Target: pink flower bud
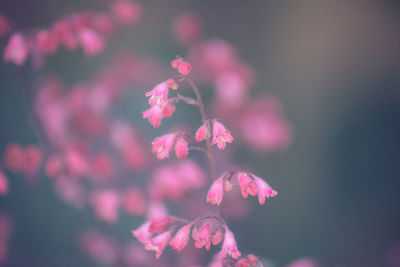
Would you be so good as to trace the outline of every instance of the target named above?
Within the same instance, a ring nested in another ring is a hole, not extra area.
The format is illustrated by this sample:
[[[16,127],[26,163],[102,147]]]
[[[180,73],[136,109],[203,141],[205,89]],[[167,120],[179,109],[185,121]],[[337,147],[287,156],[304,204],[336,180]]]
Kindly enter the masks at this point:
[[[167,102],[163,108],[162,111],[162,117],[167,118],[171,117],[175,112],[176,110],[176,106],[171,101],[167,101]]]
[[[240,185],[241,193],[244,198],[247,198],[249,194],[252,196],[256,196],[257,194],[257,186],[255,182],[246,174],[242,172],[240,172],[237,174],[238,184]]]
[[[258,196],[259,203],[261,204],[261,205],[265,203],[265,198],[275,197],[278,193],[270,187],[268,183],[267,183],[262,179],[261,178],[254,175],[255,182],[257,186]]]
[[[250,265],[247,258],[242,258],[238,260],[236,264],[236,267],[250,267]]]
[[[171,66],[175,69],[177,69],[182,62],[183,62],[183,59],[181,57],[177,56],[177,58],[172,60],[171,62]]]
[[[17,33],[12,35],[5,49],[4,54],[4,58],[5,62],[12,62],[19,66],[23,64],[24,64],[25,61],[29,52],[28,44],[26,42],[22,34]]]
[[[172,247],[178,251],[178,252],[182,250],[187,244],[189,238],[190,232],[192,225],[192,223],[183,227],[176,233],[175,237],[171,240],[170,245]]]
[[[233,234],[225,225],[225,236],[224,241],[222,247],[222,249],[220,253],[220,257],[223,258],[227,255],[229,255],[235,259],[238,259],[241,255],[240,251],[238,251],[235,239]]]
[[[216,180],[214,182],[211,186],[207,196],[207,202],[208,202],[215,205],[215,204],[220,205],[222,201],[223,197],[223,181],[224,175],[222,176]]]
[[[184,62],[182,63],[178,66],[178,72],[184,75],[185,75],[189,74],[191,70],[191,66],[190,63]]]
[[[233,138],[231,135],[231,133],[226,129],[224,125],[218,122],[214,122],[213,127],[213,138],[211,144],[212,145],[217,144],[218,148],[221,150],[225,149],[226,145],[226,143],[232,143],[234,139]]]
[[[210,222],[206,221],[208,222],[204,223],[197,234],[195,243],[195,247],[198,248],[202,248],[204,245],[207,251],[208,249],[209,251],[211,244],[211,227]]]
[[[57,38],[57,36],[53,33],[46,30],[40,30],[36,35],[36,43],[41,51],[50,54],[54,53],[57,48],[59,41]]]
[[[175,145],[175,151],[176,155],[179,159],[184,158],[188,155],[188,145],[186,141],[182,138],[178,138]]]
[[[150,240],[146,243],[145,248],[146,250],[155,251],[156,253],[156,257],[157,259],[161,256],[162,252],[168,244],[172,236],[172,230],[168,231],[156,236]]]

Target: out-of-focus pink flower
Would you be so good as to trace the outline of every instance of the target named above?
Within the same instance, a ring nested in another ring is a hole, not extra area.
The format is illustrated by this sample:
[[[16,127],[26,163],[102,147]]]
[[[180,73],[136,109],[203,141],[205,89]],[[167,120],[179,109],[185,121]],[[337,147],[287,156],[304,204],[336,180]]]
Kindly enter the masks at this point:
[[[104,50],[105,44],[105,40],[97,33],[93,30],[89,28],[83,28],[79,30],[78,34],[79,40],[86,56],[92,56],[98,54]]]
[[[186,141],[182,138],[178,138],[175,145],[175,150],[177,158],[181,159],[186,157],[188,154],[188,145]]]
[[[152,200],[148,205],[147,213],[147,217],[151,219],[154,219],[166,217],[168,216],[168,213],[166,205],[160,200]]]
[[[196,142],[200,142],[204,140],[208,140],[209,139],[211,134],[209,129],[208,124],[206,121],[202,126],[199,127],[195,134],[195,136]]]
[[[148,119],[149,119],[149,122],[154,126],[152,127],[157,128],[160,126],[162,118],[163,118],[163,109],[161,108],[157,105],[156,105],[145,111],[143,111],[143,118]],[[167,115],[169,114],[167,111]]]
[[[0,195],[6,195],[8,193],[9,189],[8,181],[7,178],[4,173],[0,171]]]
[[[257,267],[257,263],[259,262],[259,258],[256,256],[252,254],[249,254],[247,258],[249,263],[250,263],[250,266],[253,267]],[[263,267],[263,266],[264,265],[260,266]]]
[[[240,187],[242,196],[245,198],[247,198],[249,194],[252,196],[256,196],[257,194],[257,186],[255,182],[245,173],[241,172],[240,171],[237,175],[238,183]]]
[[[218,122],[214,121],[213,126],[213,138],[211,144],[212,145],[217,144],[218,148],[221,150],[225,149],[226,145],[226,143],[232,143],[234,139],[233,138],[231,135],[230,131],[227,130],[224,125]]]
[[[255,149],[259,151],[278,151],[286,149],[290,144],[292,140],[292,131],[290,125],[282,115],[281,106],[280,102],[276,98],[270,97],[259,97],[259,99],[248,102],[245,106],[244,110],[240,111],[240,114],[238,118],[238,122],[242,137],[245,141]]]
[[[233,234],[225,225],[225,236],[224,241],[222,247],[222,249],[220,253],[220,257],[223,258],[227,255],[229,255],[235,259],[238,259],[241,255],[240,251],[238,251],[235,239]]]
[[[203,246],[207,249],[205,250],[209,250],[211,245],[211,225],[209,221],[206,221],[195,236],[197,238],[192,238],[195,239],[195,247],[198,248],[202,248]]]
[[[26,147],[24,151],[23,164],[24,171],[30,174],[34,174],[39,170],[42,160],[42,155],[38,147],[31,145],[27,147]]]
[[[161,256],[163,251],[168,244],[172,236],[173,231],[171,230],[170,230],[156,236],[150,240],[146,243],[145,248],[146,250],[155,251],[156,253],[156,257],[157,259]]]
[[[67,176],[57,176],[54,183],[55,191],[57,192],[61,199],[70,204],[79,208],[81,208],[83,205],[85,201],[85,194],[84,190],[82,186],[75,177]]]
[[[239,107],[246,99],[247,85],[243,79],[243,78],[238,72],[232,71],[227,71],[219,75],[216,79],[216,95],[218,103],[223,103],[223,109],[230,109]]]
[[[200,18],[195,14],[188,12],[186,12],[181,14],[175,18],[172,24],[172,32],[175,39],[179,44],[184,46],[189,44],[200,39],[202,35],[202,22]]]
[[[111,158],[110,155],[109,155],[105,153],[101,153],[95,157],[92,163],[93,165],[93,169],[96,175],[98,175],[102,177],[110,177],[113,173],[113,163]]]
[[[154,153],[157,153],[157,158],[160,159],[168,158],[173,145],[176,134],[167,134],[160,137],[158,137],[152,142],[153,150]]]
[[[115,266],[115,265],[118,260],[118,256],[119,249],[117,243],[111,238],[95,231],[88,231],[79,236],[79,241],[80,245],[84,251],[95,260],[102,264],[111,266]]]
[[[91,194],[90,201],[93,207],[96,217],[109,223],[115,223],[118,219],[119,211],[118,213],[119,205],[120,201],[118,191],[109,189],[111,190],[97,191]]]
[[[4,56],[5,62],[12,62],[19,66],[23,64],[24,64],[29,52],[29,47],[22,34],[18,33],[16,33],[11,36],[9,41],[6,47],[4,52]]]
[[[143,194],[140,190],[135,188],[131,188],[124,192],[122,200],[122,208],[128,213],[134,215],[139,215],[144,214],[146,207],[146,203]]]
[[[114,31],[114,25],[110,17],[111,16],[109,16],[105,14],[96,14],[92,16],[91,23],[94,29],[98,32],[106,36],[107,36],[111,35]]]
[[[150,97],[149,100],[149,104],[152,106],[158,105],[161,109],[164,106],[167,100],[168,96],[168,86],[166,82],[162,82],[154,87],[153,89],[145,94],[146,97]]]
[[[48,158],[45,165],[45,171],[46,175],[50,177],[54,177],[61,172],[62,168],[64,167],[62,159],[57,155],[52,155],[48,157]]]
[[[174,200],[177,200],[190,190],[198,188],[202,186],[206,180],[206,176],[203,170],[195,162],[188,160],[182,160],[173,165],[164,165],[156,169],[153,174],[153,181],[150,187],[151,192],[154,197],[161,198],[166,198]]]
[[[41,30],[36,33],[36,44],[40,50],[41,51],[45,53],[50,54],[54,53],[58,47],[59,41],[56,35],[52,32],[45,30]]]
[[[10,143],[7,147],[5,151],[5,164],[7,168],[13,171],[21,171],[23,167],[24,154],[23,149],[19,146],[21,145],[14,143]]]
[[[289,264],[287,267],[316,267],[318,266],[315,260],[307,258],[303,258],[295,261]]]
[[[139,3],[126,0],[118,0],[113,3],[111,8],[114,15],[118,22],[125,24],[131,24],[137,22],[140,17],[142,13],[142,8],[140,4]]]
[[[192,223],[189,224],[183,227],[176,233],[174,238],[171,240],[170,245],[171,247],[175,249],[179,252],[180,251],[186,246],[189,239]]]
[[[259,202],[261,205],[265,203],[265,198],[275,197],[278,193],[270,187],[268,183],[267,183],[262,179],[261,178],[254,175],[253,175],[256,185],[257,185],[258,197]]]
[[[147,221],[138,228],[135,230],[130,231],[132,232],[133,236],[137,238],[140,243],[144,244],[148,241],[149,241],[153,234],[149,232],[149,228],[151,223],[150,221]]]
[[[68,148],[65,155],[66,161],[67,166],[71,173],[78,175],[84,175],[88,173],[90,167],[86,157],[80,150],[75,147],[70,147],[72,148]]]
[[[53,30],[56,35],[60,41],[61,44],[65,46],[68,50],[73,50],[77,48],[78,46],[78,40],[76,34],[73,32],[72,25],[69,21],[65,21],[63,20],[58,22],[54,25]]]
[[[4,35],[6,33],[10,30],[10,25],[6,17],[2,14],[0,14],[0,36]]]
[[[224,185],[223,186],[224,180],[224,175],[215,180],[211,186],[207,196],[207,202],[208,202],[215,205],[215,204],[220,205],[222,201],[223,197]]]

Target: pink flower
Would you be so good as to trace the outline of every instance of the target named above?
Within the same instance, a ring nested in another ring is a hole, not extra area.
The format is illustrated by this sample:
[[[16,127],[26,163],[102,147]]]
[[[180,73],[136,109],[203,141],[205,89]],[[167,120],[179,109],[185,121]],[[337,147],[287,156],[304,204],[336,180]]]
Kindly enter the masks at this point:
[[[192,225],[192,223],[189,224],[183,227],[176,233],[175,237],[171,240],[170,245],[172,247],[178,251],[178,252],[182,250],[187,244],[189,237],[190,232]]]
[[[59,41],[56,35],[53,33],[46,30],[40,30],[36,35],[36,43],[40,49],[42,51],[49,54],[54,53],[57,48]]]
[[[200,142],[204,140],[206,140],[210,138],[210,134],[208,126],[208,124],[207,122],[200,126],[200,127],[196,132],[195,136],[196,142]]]
[[[138,228],[136,230],[132,230],[131,232],[135,238],[139,239],[137,240],[143,244],[144,244],[152,237],[152,233],[149,232],[149,228],[151,223],[150,221],[147,221]]]
[[[94,210],[96,217],[105,221],[109,223],[115,223],[118,219],[118,210],[120,201],[118,192],[115,190],[105,190],[101,191],[92,193],[90,200]]]
[[[195,236],[195,247],[198,248],[202,248],[204,245],[207,251],[208,249],[209,251],[211,244],[211,226],[210,222],[207,221],[207,222],[203,224],[203,225]]]
[[[23,64],[25,61],[27,57],[29,50],[28,45],[24,38],[22,34],[16,33],[11,36],[11,37],[6,47],[4,52],[4,56],[5,62],[12,62],[19,66]]]
[[[162,110],[162,117],[167,118],[171,117],[175,112],[176,111],[176,107],[175,104],[170,101],[167,101],[167,102],[164,106]]]
[[[235,239],[233,234],[225,225],[225,236],[224,240],[220,254],[221,258],[223,258],[227,255],[229,255],[233,257],[234,259],[238,259],[241,255],[240,251],[238,251]]]
[[[186,141],[182,138],[178,138],[177,142],[176,140],[175,149],[176,155],[179,159],[184,158],[188,155],[188,145]]]
[[[167,134],[160,137],[158,137],[152,142],[153,148],[153,152],[156,153],[157,153],[157,158],[160,159],[168,158],[169,156],[169,154],[172,148],[176,134]]]
[[[185,75],[189,74],[191,70],[191,66],[190,63],[184,62],[182,63],[178,66],[178,72],[184,75]]]
[[[88,28],[83,28],[78,32],[78,36],[81,44],[83,48],[84,52],[87,56],[91,56],[99,53],[103,51],[104,49],[105,44],[105,40],[97,33],[93,30]]]
[[[166,217],[162,217],[154,219],[152,219],[148,230],[151,233],[160,233],[165,231],[167,227],[169,227],[172,221],[172,218],[167,216]]]
[[[149,122],[154,126],[152,127],[157,128],[160,126],[162,118],[163,118],[163,110],[158,106],[154,106],[149,109],[145,111],[142,112],[144,120],[145,118],[149,119]]]
[[[249,254],[247,258],[249,263],[250,263],[250,266],[252,267],[256,267],[259,260],[260,259],[256,256],[252,254]]]
[[[122,206],[125,211],[130,214],[135,215],[139,215],[144,214],[146,207],[146,202],[145,200],[142,192],[135,188],[131,188],[124,192],[124,194],[122,200]]]
[[[213,138],[211,144],[212,145],[217,144],[218,148],[221,150],[225,149],[226,145],[226,143],[232,143],[233,139],[234,140],[230,132],[226,129],[224,125],[218,122],[214,122],[213,127]]]
[[[241,190],[241,193],[244,198],[247,198],[249,194],[252,196],[256,196],[257,194],[257,186],[255,182],[246,174],[242,172],[239,172],[237,175],[238,182],[240,186]]]
[[[171,66],[175,69],[177,69],[182,62],[184,62],[183,58],[182,58],[179,56],[176,57],[176,58],[171,61]]]
[[[0,36],[1,36],[6,33],[10,30],[10,25],[6,17],[2,14],[0,14]]]
[[[150,91],[145,94],[146,97],[150,97],[149,100],[149,104],[152,106],[158,105],[161,109],[163,107],[167,100],[168,94],[168,86],[166,82],[161,82],[163,83],[158,84],[154,89]]]
[[[113,3],[112,8],[113,13],[115,17],[120,23],[129,24],[134,23],[140,18],[142,11],[142,7],[138,3],[125,0],[118,0]]]
[[[265,197],[269,198],[271,197],[275,197],[278,193],[270,187],[268,183],[267,183],[262,179],[261,178],[254,175],[253,175],[256,185],[257,185],[258,197],[259,202],[261,205],[265,203]]]
[[[215,204],[220,205],[222,201],[223,197],[223,189],[224,191],[223,181],[224,175],[222,176],[216,180],[214,182],[211,186],[207,196],[207,202],[208,202],[215,205]]]
[[[213,235],[212,239],[212,243],[213,245],[217,245],[222,241],[223,237],[223,233],[222,230],[224,229],[220,229]]]
[[[8,181],[6,177],[3,172],[0,171],[0,195],[6,195],[8,193],[9,189]]]
[[[187,45],[197,40],[201,37],[202,33],[202,23],[200,18],[195,14],[189,12],[185,12],[174,19],[172,26],[172,30],[176,41],[181,45]]]
[[[238,260],[236,264],[236,267],[250,267],[249,263],[247,258],[242,258]]]
[[[150,240],[146,243],[145,248],[146,250],[155,251],[156,253],[156,257],[157,259],[161,256],[162,252],[168,244],[172,236],[172,230],[168,231],[156,236]]]

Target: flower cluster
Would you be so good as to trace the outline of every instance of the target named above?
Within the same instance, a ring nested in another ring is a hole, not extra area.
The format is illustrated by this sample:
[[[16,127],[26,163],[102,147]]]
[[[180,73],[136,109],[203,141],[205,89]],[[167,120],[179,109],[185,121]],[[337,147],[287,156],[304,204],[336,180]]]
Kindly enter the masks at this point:
[[[241,193],[242,197],[247,199],[248,195],[255,196],[258,194],[258,200],[261,205],[265,203],[265,198],[269,198],[277,196],[277,192],[270,187],[262,178],[258,177],[251,173],[243,172],[226,172],[218,178],[211,186],[207,196],[207,202],[215,205],[220,205],[222,201],[224,192],[228,192],[232,190],[232,185],[239,185]]]
[[[127,0],[118,0],[112,2],[110,7],[111,13],[103,13],[85,12],[69,16],[55,22],[53,26],[47,29],[40,29],[30,33],[23,33],[17,32],[13,33],[9,40],[4,52],[4,58],[6,62],[12,62],[17,65],[23,65],[28,55],[32,53],[32,56],[54,54],[59,47],[63,46],[68,50],[74,50],[81,46],[86,56],[95,55],[103,51],[107,38],[111,36],[115,30],[116,23],[123,24],[132,24],[136,22],[141,14],[141,7],[138,3]],[[8,29],[3,21],[4,31]]]
[[[210,250],[211,244],[215,246],[219,244],[223,241],[221,251],[218,256],[222,259],[229,255],[234,259],[238,259],[241,255],[241,254],[237,247],[235,239],[233,234],[226,225],[220,218],[211,216],[199,218],[191,222],[187,222],[173,217],[165,217],[148,221],[135,230],[132,230],[132,234],[143,244],[145,245],[146,250],[151,250],[156,252],[156,257],[159,258],[168,244],[179,252],[186,246],[191,236],[194,241],[194,246],[199,249],[203,247],[207,250]]]

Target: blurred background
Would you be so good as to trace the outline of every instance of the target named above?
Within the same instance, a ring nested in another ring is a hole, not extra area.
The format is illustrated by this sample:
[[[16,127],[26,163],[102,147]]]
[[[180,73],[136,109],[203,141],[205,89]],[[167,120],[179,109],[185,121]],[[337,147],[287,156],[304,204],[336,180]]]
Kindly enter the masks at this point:
[[[284,113],[293,130],[293,141],[287,150],[277,153],[256,153],[244,147],[234,160],[251,166],[274,186],[280,195],[263,207],[255,204],[249,215],[232,226],[241,250],[261,256],[279,266],[284,266],[297,259],[307,257],[316,259],[324,266],[369,267],[400,266],[400,89],[400,2],[385,0],[303,0],[295,1],[172,0],[168,1],[143,1],[143,16],[135,27],[123,29],[114,39],[109,41],[104,53],[86,60],[82,59],[82,52],[62,52],[48,58],[45,66],[40,72],[23,65],[22,71],[29,73],[32,83],[43,73],[56,73],[71,84],[88,79],[105,65],[116,52],[133,50],[136,54],[158,58],[165,66],[177,54],[186,55],[186,51],[177,45],[171,37],[171,20],[183,11],[193,11],[203,19],[205,37],[223,39],[235,46],[243,59],[254,67],[257,76],[251,94],[266,93],[274,95],[282,102]],[[39,183],[34,189],[27,185],[19,175],[9,174],[10,194],[0,197],[0,210],[9,213],[13,222],[13,234],[9,247],[10,258],[23,259],[11,266],[99,266],[79,251],[76,237],[81,230],[97,223],[91,215],[67,205],[57,198],[50,183],[42,172]],[[37,143],[38,139],[29,121],[29,96],[23,94],[20,87],[27,86],[18,78],[19,68],[8,64],[0,63],[0,148],[2,152],[9,142]],[[45,26],[63,15],[93,7],[104,1],[16,0],[0,2],[0,12],[6,15],[21,30]],[[143,95],[142,101],[130,106],[126,102],[120,114],[137,121],[150,136],[158,136],[163,130],[154,131],[140,116],[147,103]],[[113,226],[113,233],[128,240],[132,238],[129,231],[134,223],[128,216]],[[177,112],[173,120],[185,120],[190,122],[189,113]],[[5,44],[3,40],[0,45],[3,51]]]

